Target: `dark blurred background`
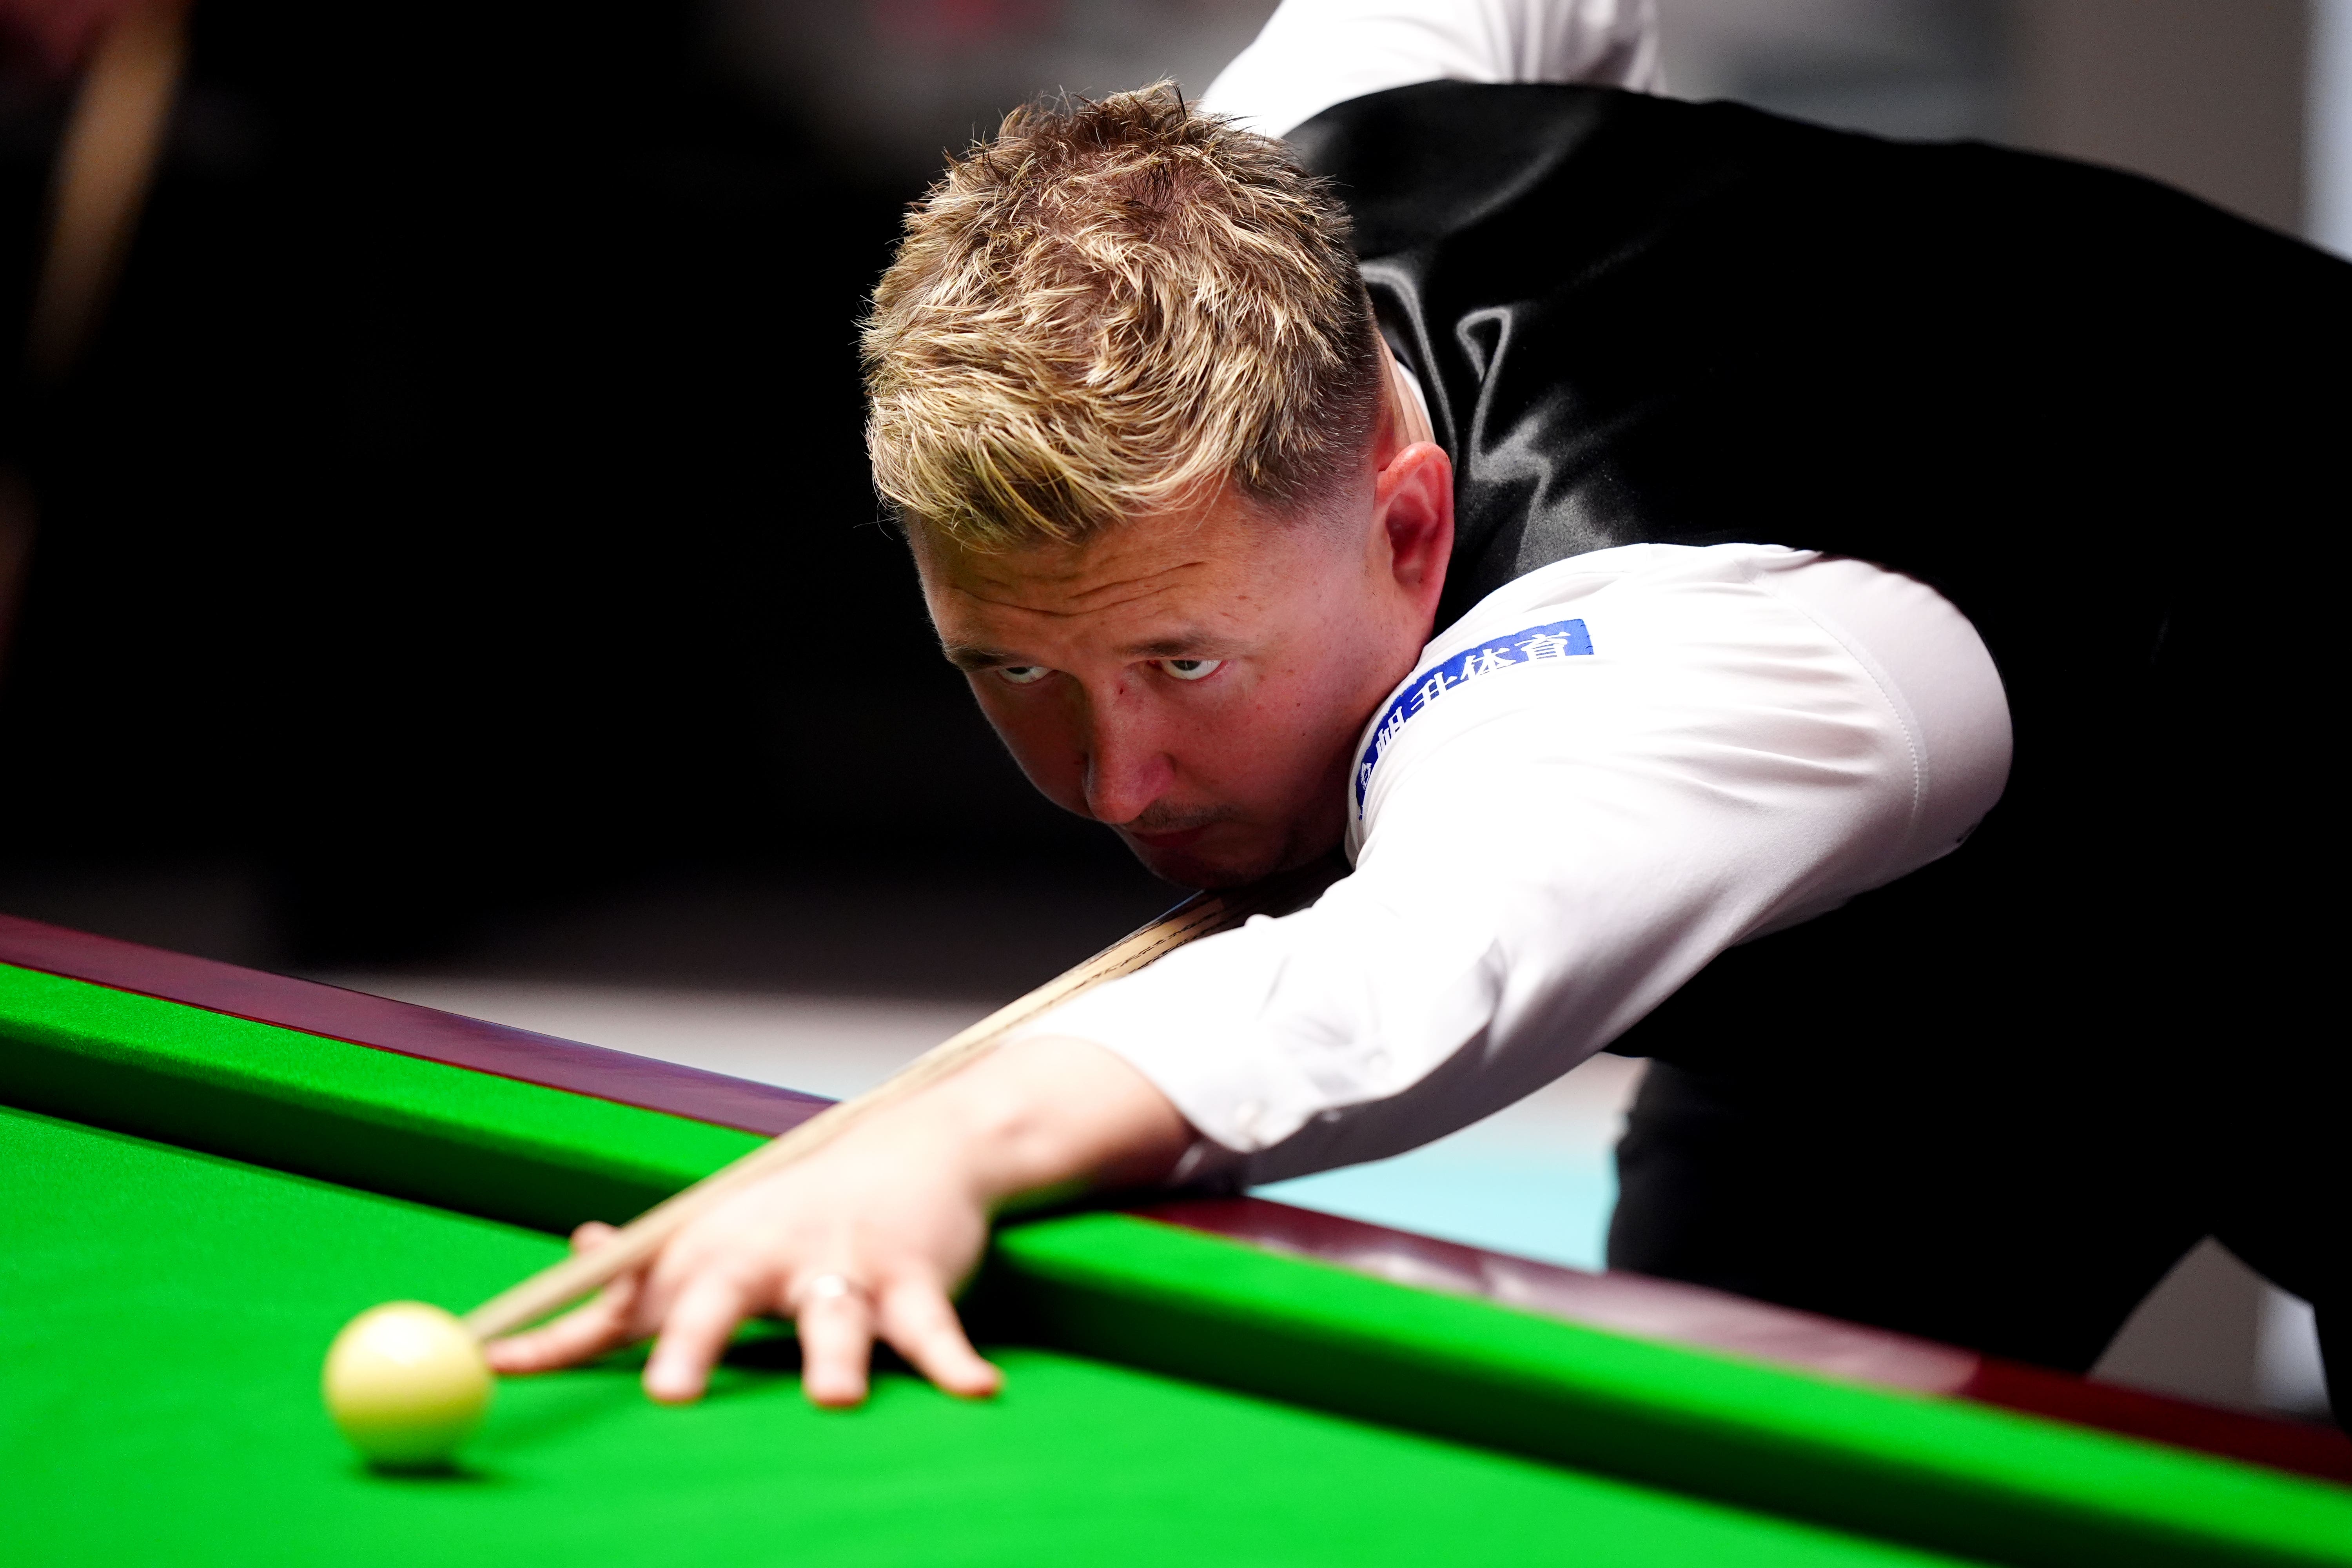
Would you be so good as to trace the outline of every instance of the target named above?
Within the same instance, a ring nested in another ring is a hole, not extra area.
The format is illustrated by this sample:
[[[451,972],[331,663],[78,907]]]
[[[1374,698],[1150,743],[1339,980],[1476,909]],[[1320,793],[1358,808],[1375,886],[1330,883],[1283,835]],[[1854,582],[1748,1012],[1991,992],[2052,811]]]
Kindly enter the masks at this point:
[[[425,7],[194,0],[186,71],[120,282],[86,352],[61,379],[7,378],[0,438],[0,910],[267,967],[317,973],[634,1048],[677,1053],[703,1027],[708,1064],[846,1092],[980,1006],[1016,994],[1173,900],[1106,836],[1034,796],[935,652],[900,545],[878,526],[862,458],[854,323],[907,204],[956,147],[1035,92],[1108,92],[1169,74],[1197,93],[1255,32],[1271,0],[635,0]],[[1661,0],[1668,88],[1899,137],[1986,137],[2154,173],[2271,226],[2352,249],[2352,0]],[[0,78],[0,299],[22,323],[75,73],[17,42]],[[1578,1237],[1559,1245],[1466,1229],[1465,1237],[1586,1261],[1623,1072],[1597,1065],[1496,1163],[1456,1165],[1470,1210],[1540,1189],[1528,1150],[1574,1147]],[[2242,1403],[2289,1403],[2256,1393],[2265,1300],[2242,1272],[2184,1319],[2189,1341],[2228,1317],[2231,1361],[2196,1388]],[[715,997],[859,997],[899,1014],[746,1004],[721,1019]],[[871,1060],[827,1079],[821,1046],[853,1035],[877,1018]],[[1413,1202],[1444,1187],[1444,1154],[1408,1171]],[[729,1055],[800,1031],[815,1057]],[[2171,1386],[2208,1344],[2137,1375]]]
[[[204,0],[194,8],[192,61],[162,170],[105,325],[69,380],[12,408],[7,436],[38,519],[0,697],[0,811],[10,825],[0,877],[55,900],[122,880],[180,884],[173,921],[222,903],[212,947],[303,965],[425,956],[479,941],[483,929],[655,883],[927,873],[1138,882],[1117,848],[1031,796],[933,649],[898,543],[877,526],[860,450],[853,323],[906,201],[971,120],[929,113],[928,143],[877,137],[730,38],[824,50],[773,16],[665,4],[395,9]],[[63,96],[26,83],[6,106],[0,291],[26,299]],[[1033,25],[1023,8],[904,5],[840,14],[882,31],[915,66]]]
[[[198,0],[187,77],[120,287],[89,352],[63,384],[14,394],[1,437],[18,478],[5,506],[30,541],[0,682],[0,904],[94,914],[108,901],[144,904],[159,934],[256,962],[334,965],[450,954],[504,929],[647,889],[913,877],[1082,889],[1131,912],[1161,899],[1110,841],[1028,792],[932,650],[899,545],[877,525],[860,454],[853,323],[907,203],[954,146],[1037,90],[1099,92],[1170,73],[1197,90],[1255,32],[1266,0],[672,0],[414,9]],[[1997,137],[2149,168],[2284,229],[2305,225],[2312,8],[2289,0],[1664,0],[1671,86],[1897,135]],[[27,300],[68,87],[18,60],[0,104],[0,299]]]

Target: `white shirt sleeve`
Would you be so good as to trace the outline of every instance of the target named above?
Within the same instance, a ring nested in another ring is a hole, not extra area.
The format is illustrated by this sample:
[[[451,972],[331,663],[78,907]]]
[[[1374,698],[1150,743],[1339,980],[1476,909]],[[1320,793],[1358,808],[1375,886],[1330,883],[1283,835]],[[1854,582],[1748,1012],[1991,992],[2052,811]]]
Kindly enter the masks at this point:
[[[1771,547],[1635,545],[1559,562],[1502,588],[1440,637],[1368,725],[1349,786],[1351,872],[1307,910],[1202,941],[1055,1010],[1021,1033],[1086,1037],[1116,1051],[1148,1075],[1249,1183],[1389,1155],[1444,1135],[1530,1093],[1611,1042],[1728,946],[1816,915],[1949,852],[1996,801],[2007,776],[2011,741],[2007,705],[1989,653],[1960,613],[1924,584],[1865,563]]]
[[[1326,108],[1370,93],[1435,79],[1490,83],[1588,83],[1655,91],[1659,82],[1655,0],[1284,0],[1255,41],[1217,77],[1200,100],[1203,110],[1234,116],[1261,133],[1280,137]]]

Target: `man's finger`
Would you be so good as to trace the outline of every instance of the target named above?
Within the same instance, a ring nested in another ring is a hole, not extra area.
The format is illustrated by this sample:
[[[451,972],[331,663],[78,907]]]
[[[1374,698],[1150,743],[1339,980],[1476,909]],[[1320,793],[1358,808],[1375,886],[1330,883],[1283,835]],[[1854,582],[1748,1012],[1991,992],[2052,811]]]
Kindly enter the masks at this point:
[[[795,1290],[797,1327],[803,1352],[803,1394],[814,1404],[831,1407],[849,1407],[863,1402],[867,1391],[867,1373],[873,1333],[874,1310],[864,1289],[837,1273],[815,1276]]]
[[[502,1373],[521,1373],[548,1370],[587,1359],[625,1343],[630,1337],[630,1322],[642,1276],[633,1274],[613,1281],[593,1300],[541,1329],[492,1341],[484,1347],[485,1358],[493,1370]],[[574,1254],[593,1251],[618,1232],[611,1225],[590,1220],[576,1227],[569,1239]]]
[[[636,1337],[633,1320],[643,1283],[642,1274],[631,1274],[612,1282],[593,1300],[537,1330],[490,1342],[483,1349],[491,1369],[506,1373],[527,1373],[567,1366],[624,1346]]]
[[[1002,1373],[974,1351],[947,1296],[933,1284],[909,1281],[887,1290],[881,1304],[880,1325],[884,1336],[919,1372],[945,1392],[970,1399],[995,1394],[1002,1384]]]
[[[646,1392],[654,1399],[667,1403],[687,1403],[701,1397],[712,1368],[750,1304],[740,1285],[730,1275],[708,1270],[689,1282],[670,1308],[642,1380]]]

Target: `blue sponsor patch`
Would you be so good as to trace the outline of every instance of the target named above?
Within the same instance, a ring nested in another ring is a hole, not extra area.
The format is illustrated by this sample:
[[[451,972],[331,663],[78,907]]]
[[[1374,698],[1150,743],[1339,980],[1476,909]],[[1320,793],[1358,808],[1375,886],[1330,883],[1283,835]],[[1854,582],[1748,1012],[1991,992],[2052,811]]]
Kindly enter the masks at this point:
[[[1384,711],[1358,765],[1354,784],[1356,812],[1361,816],[1370,779],[1388,745],[1410,719],[1423,709],[1465,683],[1505,668],[1594,652],[1586,626],[1582,619],[1571,619],[1515,632],[1472,647],[1418,675]]]

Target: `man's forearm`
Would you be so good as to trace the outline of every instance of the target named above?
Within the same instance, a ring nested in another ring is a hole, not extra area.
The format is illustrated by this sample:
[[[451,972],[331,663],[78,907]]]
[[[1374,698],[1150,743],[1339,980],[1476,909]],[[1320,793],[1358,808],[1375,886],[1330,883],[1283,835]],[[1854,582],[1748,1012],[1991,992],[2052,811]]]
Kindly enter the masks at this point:
[[[956,1170],[973,1200],[992,1211],[1042,1194],[1146,1184],[1164,1176],[1192,1142],[1192,1131],[1170,1100],[1136,1068],[1112,1052],[1087,1041],[1051,1037],[1014,1042],[908,1103],[905,1123],[894,1134],[932,1150]]]

